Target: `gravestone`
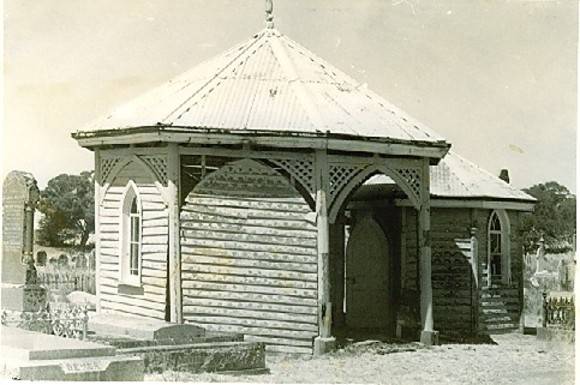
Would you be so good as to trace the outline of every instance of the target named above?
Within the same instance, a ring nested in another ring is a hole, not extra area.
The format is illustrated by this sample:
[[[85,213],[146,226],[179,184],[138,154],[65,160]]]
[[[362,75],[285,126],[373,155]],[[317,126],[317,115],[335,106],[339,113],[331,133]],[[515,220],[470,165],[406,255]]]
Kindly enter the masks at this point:
[[[47,255],[46,251],[42,250],[40,251],[38,251],[36,255],[36,266],[46,266],[47,262]]]
[[[5,179],[3,186],[3,221],[2,225],[3,237],[2,247],[3,251],[0,275],[0,284],[2,309],[18,311],[37,311],[45,305],[46,299],[46,291],[36,284],[36,270],[34,265],[33,246],[34,222],[34,211],[40,194],[35,179],[31,174],[20,171],[11,171]]]

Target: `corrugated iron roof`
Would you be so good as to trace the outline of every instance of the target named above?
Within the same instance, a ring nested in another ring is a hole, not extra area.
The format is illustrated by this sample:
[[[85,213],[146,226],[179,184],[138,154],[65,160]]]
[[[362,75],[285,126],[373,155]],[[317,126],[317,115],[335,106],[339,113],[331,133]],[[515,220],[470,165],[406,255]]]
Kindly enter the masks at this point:
[[[515,188],[501,179],[462,157],[453,151],[449,151],[445,157],[440,161],[438,165],[430,166],[430,191],[432,197],[449,198],[475,198],[490,199],[511,200],[531,202],[536,202],[535,198]],[[376,175],[368,180],[366,184],[390,184],[395,183],[388,176],[382,175]]]
[[[271,131],[279,133],[302,133],[313,134],[326,133],[359,137],[407,141],[444,142],[442,137],[418,122],[325,61],[274,29],[265,29],[250,39],[138,98],[118,108],[105,118],[94,121],[78,134],[108,130],[158,126],[167,127],[220,129],[235,132]]]

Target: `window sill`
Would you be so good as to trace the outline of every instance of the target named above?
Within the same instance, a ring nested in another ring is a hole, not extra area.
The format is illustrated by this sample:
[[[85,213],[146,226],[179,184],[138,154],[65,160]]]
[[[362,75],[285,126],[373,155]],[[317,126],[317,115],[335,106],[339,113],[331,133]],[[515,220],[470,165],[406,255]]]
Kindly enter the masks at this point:
[[[142,285],[140,285],[129,283],[119,283],[117,287],[118,291],[119,294],[136,295],[144,295],[144,289]]]

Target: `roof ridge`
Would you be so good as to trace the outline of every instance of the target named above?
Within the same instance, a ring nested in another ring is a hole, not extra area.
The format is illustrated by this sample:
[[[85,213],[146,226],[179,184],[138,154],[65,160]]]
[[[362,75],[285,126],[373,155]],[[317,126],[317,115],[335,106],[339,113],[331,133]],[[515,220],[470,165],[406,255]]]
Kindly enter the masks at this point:
[[[294,63],[286,51],[286,50],[281,41],[284,36],[278,30],[274,30],[270,37],[278,37],[278,39],[274,39],[270,38],[269,41],[275,58],[280,65],[284,73],[288,76],[289,80],[288,82],[290,86],[297,94],[297,99],[302,107],[313,122],[312,122],[315,129],[322,129],[325,125],[321,116],[315,108],[313,108],[314,104],[312,100],[311,92],[308,88],[306,83],[301,82]]]
[[[265,34],[266,30],[262,30],[261,32],[257,34],[253,41],[250,42],[246,47],[242,48],[238,54],[234,56],[231,60],[218,71],[212,75],[210,79],[200,86],[194,91],[192,95],[187,98],[175,108],[172,110],[162,119],[159,121],[164,121],[168,119],[168,118],[196,96],[199,92],[209,85],[210,83],[216,79],[239,58],[245,53],[253,47]]]

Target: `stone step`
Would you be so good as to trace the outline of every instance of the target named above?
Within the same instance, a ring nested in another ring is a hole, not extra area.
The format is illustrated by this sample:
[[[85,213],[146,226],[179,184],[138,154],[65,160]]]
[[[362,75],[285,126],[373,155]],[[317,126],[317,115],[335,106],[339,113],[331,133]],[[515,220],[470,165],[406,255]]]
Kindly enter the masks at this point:
[[[480,316],[485,315],[509,314],[513,314],[517,312],[513,311],[511,313],[508,309],[504,308],[480,308],[479,311]]]
[[[505,321],[500,323],[500,322],[489,324],[485,324],[480,323],[479,325],[479,329],[488,330],[495,330],[519,328],[519,324],[515,322],[511,321]]]
[[[509,323],[515,322],[515,318],[508,316],[510,315],[491,315],[487,316],[481,316],[480,319],[480,323],[482,322],[488,325],[492,324]]]

